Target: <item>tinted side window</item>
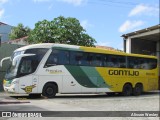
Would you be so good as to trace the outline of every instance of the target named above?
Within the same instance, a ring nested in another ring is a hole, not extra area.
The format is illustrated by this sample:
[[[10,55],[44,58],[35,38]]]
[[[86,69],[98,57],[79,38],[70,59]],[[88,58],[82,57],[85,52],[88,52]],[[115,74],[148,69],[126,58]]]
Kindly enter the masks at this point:
[[[125,56],[111,55],[106,55],[104,59],[104,66],[109,67],[123,68],[126,68],[126,57]]]
[[[139,58],[140,64],[140,68],[143,69],[155,69],[157,66],[157,60],[153,59],[145,58],[141,58],[140,60]]]
[[[103,66],[102,62],[103,64],[102,55],[101,54],[97,54],[84,52],[71,52],[70,59],[70,64],[73,65],[87,66],[91,66],[98,67]]]
[[[59,59],[58,64],[63,65],[69,64],[69,51],[65,51],[61,50],[63,51],[59,51],[58,59],[59,57],[58,61]]]
[[[140,68],[139,63],[139,59],[135,57],[129,57],[127,58],[128,64],[128,68],[140,69],[138,68]]]
[[[134,57],[129,57],[127,58],[128,64],[128,68],[141,69],[155,69],[157,66],[157,60],[155,59],[146,58]]]
[[[75,52],[71,51],[70,54],[70,64],[73,65],[82,65],[83,57],[83,53],[81,52]]]
[[[109,62],[108,60],[109,65],[108,63],[109,67],[119,67],[118,58],[116,56],[112,55],[109,56]]]
[[[58,64],[58,52],[60,51],[57,50],[53,50],[55,51],[52,51],[48,59],[47,60],[46,65],[45,63],[45,67],[53,66]]]
[[[103,66],[103,55],[101,54],[93,54],[92,60],[91,63],[92,66],[100,67]]]
[[[69,64],[69,52],[68,51],[58,50],[53,50],[50,55],[49,58],[48,58],[46,63],[45,66],[46,67],[58,65],[62,65]]]
[[[126,57],[124,56],[119,56],[118,60],[119,58],[119,67],[122,68],[126,68]]]
[[[89,57],[89,53],[79,52],[71,51],[70,54],[70,64],[73,65],[87,66],[91,65],[90,64],[90,60],[92,59],[90,55]]]
[[[150,67],[150,69],[154,69],[157,68],[158,61],[155,59],[149,59],[149,62],[148,63]]]

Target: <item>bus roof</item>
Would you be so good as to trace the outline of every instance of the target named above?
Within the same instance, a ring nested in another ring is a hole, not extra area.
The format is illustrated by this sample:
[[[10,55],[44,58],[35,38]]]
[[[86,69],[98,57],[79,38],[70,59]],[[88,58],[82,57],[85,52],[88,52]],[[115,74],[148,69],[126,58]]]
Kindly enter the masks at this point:
[[[22,47],[19,48],[14,51],[14,52],[19,51],[30,49],[35,48],[51,48],[53,45],[53,43],[41,43],[39,44],[35,44],[29,45]]]
[[[113,50],[109,50],[102,48],[88,47],[82,47],[84,46],[80,47],[85,50],[83,51],[90,52],[101,53],[108,54],[121,55],[127,56],[131,56],[135,57],[133,56],[138,57],[152,58],[156,58],[158,57],[149,55],[135,54],[127,53],[120,51]]]
[[[156,58],[156,56],[145,55],[139,54],[132,54],[119,51],[109,50],[103,48],[87,47],[83,46],[71,45],[65,44],[49,43],[39,43],[41,44],[36,44],[28,45],[17,49],[13,52],[25,50],[27,49],[38,48],[48,48],[48,49],[56,47],[54,48],[61,48],[65,50],[66,49],[71,49],[77,51],[92,52],[96,53],[109,54],[121,55],[128,56],[139,57],[152,58]]]

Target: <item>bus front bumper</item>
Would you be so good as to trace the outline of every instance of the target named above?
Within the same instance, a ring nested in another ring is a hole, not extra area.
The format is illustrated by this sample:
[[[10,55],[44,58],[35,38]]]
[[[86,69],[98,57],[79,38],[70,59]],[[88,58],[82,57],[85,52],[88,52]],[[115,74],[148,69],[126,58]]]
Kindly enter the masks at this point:
[[[14,79],[15,80],[9,81],[4,80],[3,83],[3,87],[5,92],[16,93],[18,93],[18,80]]]
[[[8,87],[4,86],[4,91],[7,92],[16,93],[15,89],[16,88],[12,86]]]

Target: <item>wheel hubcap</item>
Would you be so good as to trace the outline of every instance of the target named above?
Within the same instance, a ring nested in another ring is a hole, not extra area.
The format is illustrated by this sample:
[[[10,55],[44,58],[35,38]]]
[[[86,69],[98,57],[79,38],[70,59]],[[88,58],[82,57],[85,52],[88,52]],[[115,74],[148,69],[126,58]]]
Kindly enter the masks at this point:
[[[46,92],[48,92],[46,93],[50,95],[53,94],[53,89],[49,87]]]

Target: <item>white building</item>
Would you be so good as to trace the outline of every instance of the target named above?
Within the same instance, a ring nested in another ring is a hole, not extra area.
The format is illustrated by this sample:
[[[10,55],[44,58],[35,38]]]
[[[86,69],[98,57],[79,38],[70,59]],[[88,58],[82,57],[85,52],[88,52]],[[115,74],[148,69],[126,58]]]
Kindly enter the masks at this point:
[[[147,28],[133,32],[122,35],[124,42],[124,51],[128,53],[142,54],[151,55],[157,56],[159,61],[158,60],[159,66],[159,77],[160,75],[160,24]],[[158,78],[160,79],[160,77]],[[160,80],[159,81],[160,84]]]

